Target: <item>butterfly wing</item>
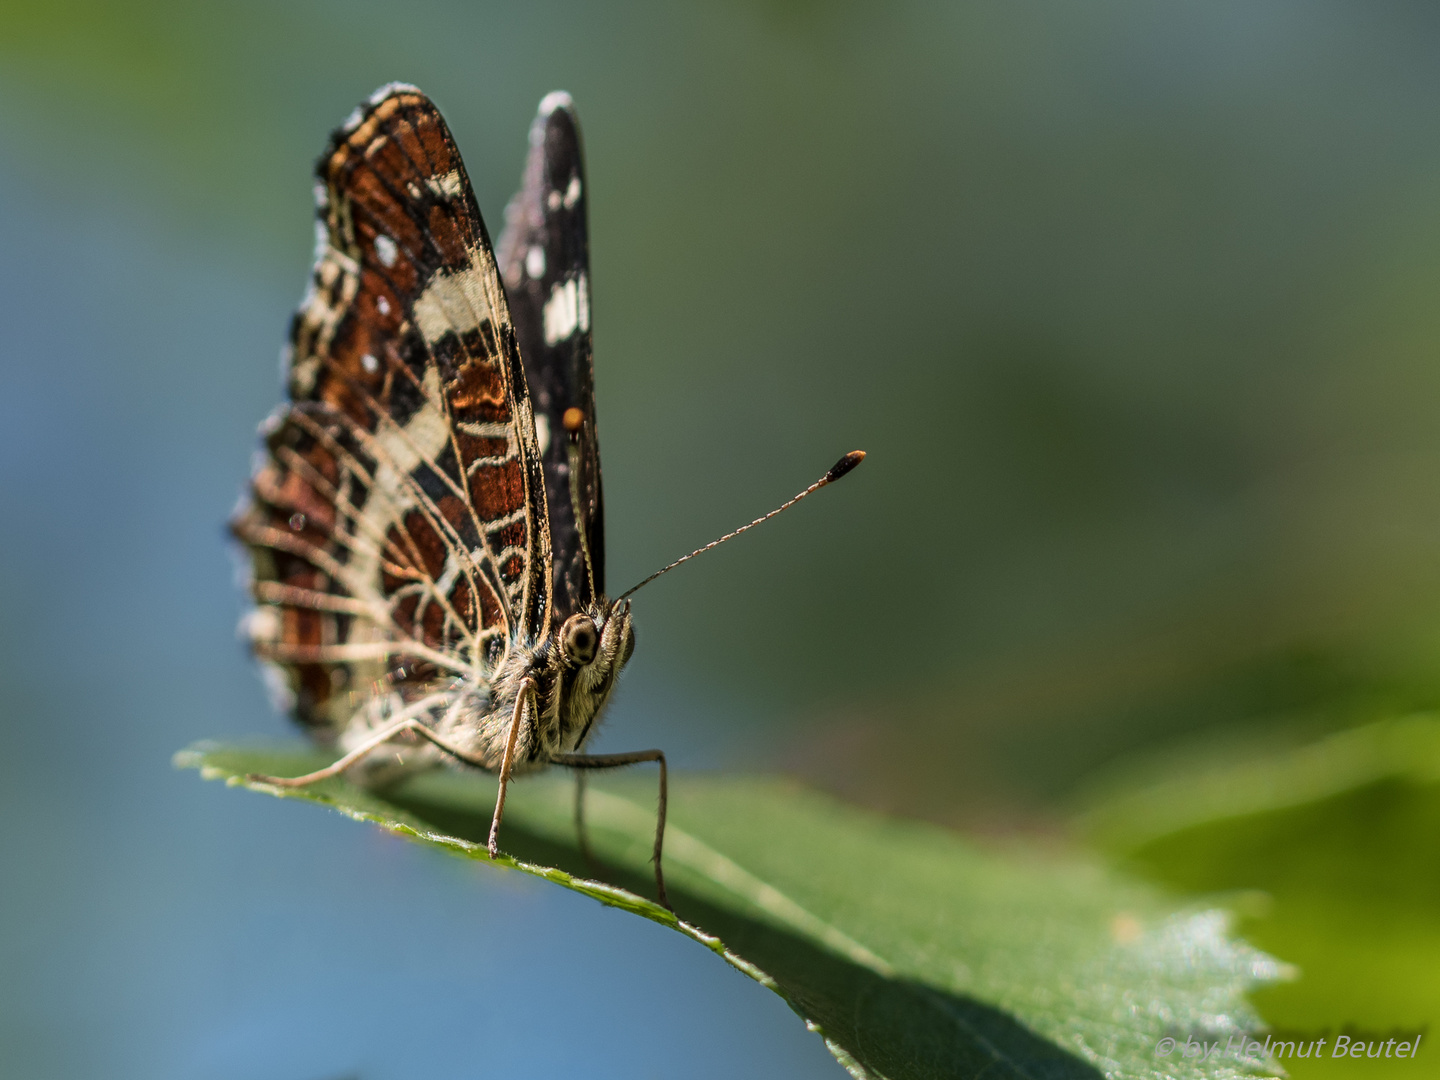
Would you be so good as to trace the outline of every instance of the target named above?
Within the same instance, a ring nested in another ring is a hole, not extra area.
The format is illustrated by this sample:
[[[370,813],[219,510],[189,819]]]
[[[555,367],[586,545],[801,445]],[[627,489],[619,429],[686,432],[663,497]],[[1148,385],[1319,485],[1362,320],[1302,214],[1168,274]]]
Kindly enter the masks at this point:
[[[507,226],[499,247],[501,267],[533,402],[543,459],[554,558],[553,581],[555,623],[588,606],[604,588],[603,504],[594,397],[585,180],[580,133],[569,96],[559,91],[546,96],[530,131],[530,147],[521,188],[506,210]],[[570,486],[570,443],[576,447],[578,517]],[[567,432],[563,418],[573,408],[584,418],[578,432]],[[587,571],[581,540],[581,529],[589,547],[594,579]]]
[[[290,402],[271,419],[249,499],[231,525],[253,554],[255,609],[250,623],[255,652],[278,668],[299,720],[323,737],[337,735],[361,703],[381,691],[408,702],[461,674],[485,680],[513,637],[536,638],[550,624],[551,558],[543,472],[520,354],[492,249],[454,140],[434,104],[418,89],[397,84],[381,89],[336,132],[317,166],[317,253],[311,286],[293,322],[288,367]]]

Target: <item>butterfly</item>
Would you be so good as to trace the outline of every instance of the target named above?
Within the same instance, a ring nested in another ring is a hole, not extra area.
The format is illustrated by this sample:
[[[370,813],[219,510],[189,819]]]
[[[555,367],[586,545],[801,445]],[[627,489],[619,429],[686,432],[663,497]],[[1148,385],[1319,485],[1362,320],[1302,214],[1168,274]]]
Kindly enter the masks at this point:
[[[592,755],[583,751],[634,648],[630,593],[611,601],[605,593],[602,485],[594,397],[585,178],[579,129],[568,94],[548,94],[533,122],[521,189],[509,205],[497,260],[453,137],[433,102],[413,85],[381,87],[336,130],[316,167],[317,243],[311,282],[292,324],[285,364],[290,398],[262,426],[263,449],[231,531],[249,549],[254,607],[244,623],[253,649],[285,707],[318,742],[340,753],[333,765],[301,777],[253,777],[276,786],[300,786],[343,773],[379,787],[419,769],[455,763],[498,773],[499,787],[488,847],[495,858],[508,785],[513,776],[560,764],[578,772],[654,761],[660,768],[654,861],[658,899],[668,907],[661,861],[669,780],[663,751]],[[865,455],[857,450],[784,506],[667,566],[641,584],[770,517],[853,468]]]

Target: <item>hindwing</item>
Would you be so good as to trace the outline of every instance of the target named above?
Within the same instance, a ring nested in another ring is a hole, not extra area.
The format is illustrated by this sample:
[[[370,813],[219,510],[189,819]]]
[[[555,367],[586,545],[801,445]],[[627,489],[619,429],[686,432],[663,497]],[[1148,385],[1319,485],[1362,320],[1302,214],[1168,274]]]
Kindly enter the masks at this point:
[[[278,665],[300,721],[324,734],[341,730],[363,697],[388,686],[406,702],[460,673],[484,682],[512,640],[534,640],[551,624],[551,559],[544,475],[520,352],[492,249],[455,142],[434,104],[416,88],[395,83],[379,91],[336,132],[317,166],[317,253],[310,289],[293,321],[288,363],[290,401],[268,423],[264,454],[232,529],[252,550],[256,607],[250,623],[256,653]]]
[[[579,127],[568,95],[558,91],[545,97],[530,130],[530,147],[521,188],[506,210],[506,228],[499,245],[499,258],[532,399],[543,460],[553,551],[554,623],[588,607],[604,589],[604,544],[601,476],[595,411],[585,177]],[[567,432],[564,415],[573,408],[583,419],[577,430]],[[590,551],[593,574],[587,573],[581,531]],[[575,499],[571,499],[571,459],[576,467]]]

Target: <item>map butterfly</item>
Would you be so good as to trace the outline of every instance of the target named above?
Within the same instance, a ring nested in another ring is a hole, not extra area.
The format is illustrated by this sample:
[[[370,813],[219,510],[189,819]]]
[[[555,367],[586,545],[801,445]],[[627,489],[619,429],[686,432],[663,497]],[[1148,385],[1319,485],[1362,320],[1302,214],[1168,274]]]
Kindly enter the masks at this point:
[[[335,132],[317,166],[317,249],[311,284],[292,325],[286,363],[290,399],[261,427],[265,450],[231,530],[251,551],[254,608],[246,623],[252,646],[299,725],[341,755],[331,766],[301,777],[254,777],[277,786],[301,786],[345,772],[373,787],[446,761],[498,773],[500,784],[488,845],[494,857],[510,777],[556,764],[583,771],[653,761],[661,770],[654,858],[658,898],[668,907],[661,863],[667,793],[666,761],[660,750],[590,755],[583,750],[634,646],[629,591],[612,601],[605,594],[602,487],[594,399],[585,180],[579,131],[568,94],[547,95],[533,124],[521,190],[509,205],[497,259],[451,133],[432,101],[413,85],[391,84],[378,91]],[[857,450],[777,510],[675,562],[641,583],[760,523],[852,469],[865,455]]]

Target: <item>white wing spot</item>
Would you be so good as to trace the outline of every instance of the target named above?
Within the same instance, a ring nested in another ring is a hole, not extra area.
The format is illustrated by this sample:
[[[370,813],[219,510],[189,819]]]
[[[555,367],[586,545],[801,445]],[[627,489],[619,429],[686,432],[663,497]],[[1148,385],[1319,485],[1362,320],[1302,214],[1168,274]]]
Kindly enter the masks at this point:
[[[439,196],[451,198],[458,197],[463,187],[459,170],[453,170],[443,175],[427,179],[427,185],[433,193]]]
[[[507,439],[509,434],[509,424],[502,422],[460,422],[455,425],[457,429],[463,433],[480,438],[495,439]]]
[[[573,278],[555,285],[544,308],[544,337],[547,345],[553,345],[573,334],[578,323],[578,300],[576,283]]]
[[[534,420],[537,440],[542,457],[548,450],[550,442],[550,434],[548,416],[542,413],[535,413]]]
[[[280,712],[289,712],[296,704],[296,696],[290,685],[289,678],[285,671],[278,665],[270,662],[262,662],[261,667],[262,681],[271,702],[275,709]]]
[[[394,266],[398,257],[398,248],[393,239],[383,234],[376,237],[374,243],[374,249],[377,256],[383,265],[388,268]]]
[[[556,190],[551,190],[547,196],[547,206],[552,211],[558,210],[562,204],[562,196],[560,192]]]
[[[392,81],[377,89],[368,100],[370,104],[377,105],[392,95],[402,93],[419,93],[418,88],[411,84],[400,81]]]
[[[493,316],[484,289],[484,273],[480,267],[472,266],[456,272],[436,272],[413,306],[415,321],[427,343],[434,343],[450,332],[461,334],[478,328],[481,323]]]
[[[580,197],[582,188],[581,182],[578,174],[572,176],[563,197],[563,204],[566,209],[572,209]]]
[[[387,297],[382,295],[377,297],[376,302],[376,306],[379,313],[383,316],[388,316],[391,311],[391,306]]]
[[[367,373],[374,374],[379,369],[379,363],[374,355],[367,353],[361,357],[361,366]]]
[[[290,381],[292,389],[296,397],[307,397],[312,393],[319,371],[320,361],[318,356],[311,355],[304,358],[290,367]]]
[[[283,628],[281,618],[277,609],[267,605],[254,608],[242,618],[240,626],[241,634],[252,643],[271,643],[280,641]]]
[[[549,92],[542,100],[539,107],[539,114],[543,116],[548,115],[558,109],[571,107],[573,103],[570,94],[562,90]]]
[[[526,271],[530,278],[537,281],[543,279],[546,268],[546,262],[544,249],[537,245],[529,248],[525,260]]]

